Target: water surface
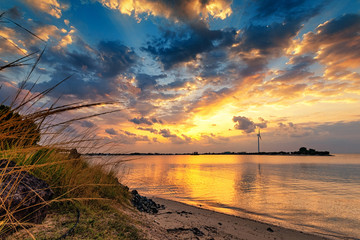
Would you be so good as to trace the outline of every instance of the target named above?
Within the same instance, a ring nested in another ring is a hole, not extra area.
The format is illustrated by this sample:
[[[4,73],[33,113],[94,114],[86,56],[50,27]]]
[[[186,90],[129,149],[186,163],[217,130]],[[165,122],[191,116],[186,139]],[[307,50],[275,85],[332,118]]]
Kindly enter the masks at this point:
[[[250,218],[304,231],[336,236],[360,238],[360,155],[312,156],[267,156],[245,155],[200,155],[198,156],[141,156],[131,161],[124,163],[118,171],[118,176],[122,183],[136,189],[142,194],[149,196],[156,196],[210,209],[229,214]]]

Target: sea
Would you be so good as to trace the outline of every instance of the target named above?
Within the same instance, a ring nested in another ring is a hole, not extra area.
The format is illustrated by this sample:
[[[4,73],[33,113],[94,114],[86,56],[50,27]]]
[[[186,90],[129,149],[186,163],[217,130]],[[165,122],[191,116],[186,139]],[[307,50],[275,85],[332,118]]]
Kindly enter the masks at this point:
[[[91,156],[93,162],[102,163],[107,163],[108,169],[115,173],[120,182],[148,197],[155,196],[188,204],[224,213],[247,218],[301,231],[318,234],[335,239],[360,239],[360,154],[336,154],[332,156],[280,156],[258,155],[163,155],[141,156]]]

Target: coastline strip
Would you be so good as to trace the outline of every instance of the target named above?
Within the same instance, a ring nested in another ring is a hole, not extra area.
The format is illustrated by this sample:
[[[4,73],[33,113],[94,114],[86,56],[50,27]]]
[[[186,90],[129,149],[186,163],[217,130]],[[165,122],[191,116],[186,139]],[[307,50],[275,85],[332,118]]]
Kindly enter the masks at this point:
[[[257,240],[267,239],[308,240],[340,239],[339,237],[333,236],[326,236],[307,233],[274,225],[240,217],[217,212],[197,207],[174,201],[156,197],[151,198],[158,204],[165,205],[165,209],[161,210],[156,214],[138,213],[135,215],[141,223],[138,227],[144,231],[147,239],[157,240],[158,239],[215,239],[213,240],[228,239]]]

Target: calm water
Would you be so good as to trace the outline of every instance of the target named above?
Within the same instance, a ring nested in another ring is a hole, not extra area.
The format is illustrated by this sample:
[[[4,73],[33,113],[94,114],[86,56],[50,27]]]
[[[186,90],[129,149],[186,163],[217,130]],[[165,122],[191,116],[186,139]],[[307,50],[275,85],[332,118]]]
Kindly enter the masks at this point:
[[[193,156],[141,156],[122,165],[118,170],[118,176],[121,182],[147,196],[156,196],[206,208],[229,214],[251,218],[309,232],[315,232],[335,236],[360,238],[360,155],[339,155],[331,157],[295,156],[239,156],[235,155]]]

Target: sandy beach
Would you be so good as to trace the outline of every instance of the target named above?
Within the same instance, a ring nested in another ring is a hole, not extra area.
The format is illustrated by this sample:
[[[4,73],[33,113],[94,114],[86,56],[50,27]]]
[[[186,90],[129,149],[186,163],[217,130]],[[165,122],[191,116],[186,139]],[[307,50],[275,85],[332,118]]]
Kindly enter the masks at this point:
[[[161,210],[156,214],[140,213],[132,213],[133,217],[139,221],[139,228],[143,230],[146,238],[154,240],[161,239],[199,239],[210,240],[231,239],[254,240],[270,239],[273,240],[306,240],[335,239],[333,238],[327,238],[281,227],[252,220],[216,212],[198,207],[188,205],[174,201],[153,197],[152,199],[157,203],[165,206],[165,209]]]

